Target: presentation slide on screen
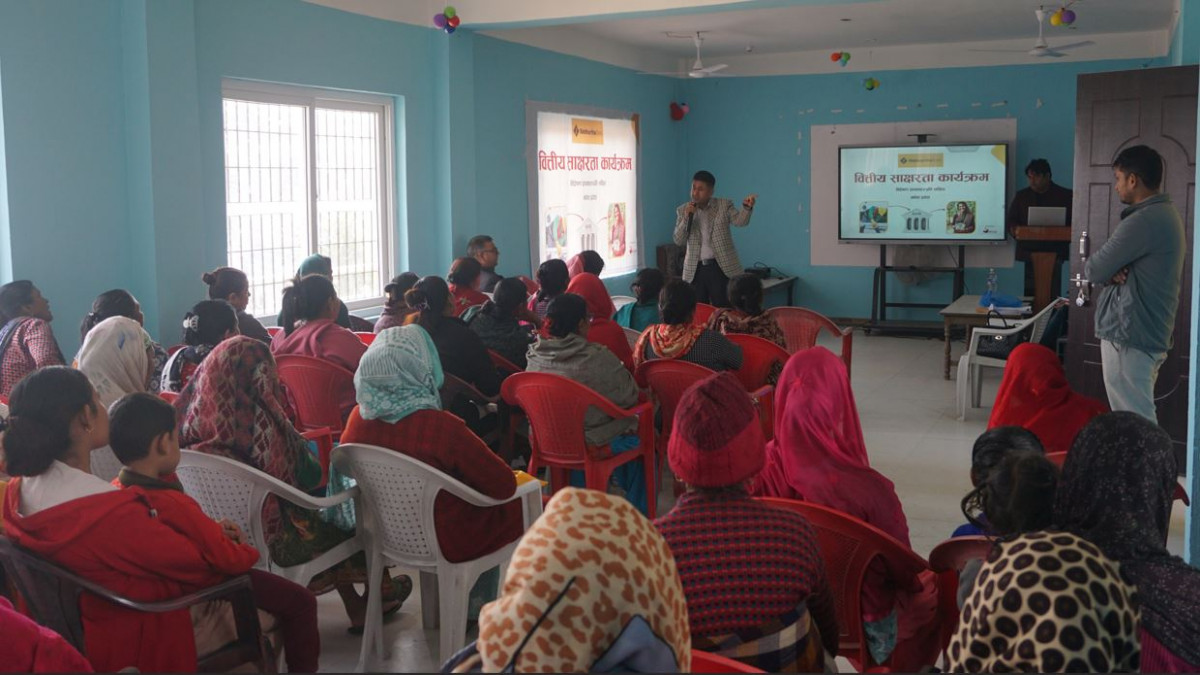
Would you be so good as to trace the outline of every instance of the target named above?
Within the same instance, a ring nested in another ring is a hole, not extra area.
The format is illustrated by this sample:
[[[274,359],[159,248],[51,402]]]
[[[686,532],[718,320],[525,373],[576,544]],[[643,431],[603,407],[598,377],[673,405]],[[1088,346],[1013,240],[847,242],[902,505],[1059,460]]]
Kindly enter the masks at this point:
[[[583,250],[596,250],[606,261],[602,276],[607,277],[636,272],[638,265],[638,143],[635,119],[618,119],[549,112],[537,112],[537,153],[534,159],[537,179],[537,232],[533,233],[539,244],[538,264],[552,258],[568,259]]]
[[[1007,146],[1002,144],[977,145],[840,148],[840,239],[856,241],[889,240],[936,241],[950,243],[1000,241],[1005,238],[1005,196],[1007,169]]]

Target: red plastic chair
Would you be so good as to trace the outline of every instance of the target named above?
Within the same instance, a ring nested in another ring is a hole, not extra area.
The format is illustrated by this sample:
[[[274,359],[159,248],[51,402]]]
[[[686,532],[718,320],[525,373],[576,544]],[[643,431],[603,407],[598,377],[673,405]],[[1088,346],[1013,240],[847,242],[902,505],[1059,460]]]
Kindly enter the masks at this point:
[[[704,652],[693,649],[691,653],[691,673],[762,673],[767,672],[721,655]]]
[[[659,406],[661,417],[661,426],[658,438],[658,451],[661,456],[665,456],[671,433],[676,409],[683,394],[690,386],[716,372],[705,367],[688,362],[671,359],[657,359],[644,362],[636,368],[635,377],[640,387],[650,389]],[[682,483],[676,480],[673,487],[674,494],[678,496],[684,491]]]
[[[550,467],[551,491],[556,492],[567,483],[567,470],[584,470],[587,489],[606,491],[611,474],[616,467],[640,459],[643,465],[647,495],[647,517],[655,518],[656,486],[653,411],[651,402],[642,402],[628,409],[622,409],[588,387],[562,376],[546,373],[521,372],[508,377],[502,385],[502,397],[509,404],[523,409],[530,422],[532,454],[527,471],[535,475],[540,464]],[[584,435],[584,416],[590,406],[615,419],[638,417],[639,448],[614,455],[607,446],[589,446]]]
[[[841,339],[841,357],[846,366],[848,377],[851,371],[853,332],[851,328],[841,328],[828,318],[814,311],[798,307],[775,307],[767,311],[776,320],[784,334],[788,352],[792,353],[813,347],[820,332],[825,330]]]
[[[695,325],[705,326],[710,318],[715,312],[717,308],[715,306],[705,303],[698,302],[696,305],[693,321]]]
[[[861,600],[863,581],[867,568],[876,557],[881,557],[888,566],[890,574],[898,585],[915,582],[915,577],[930,568],[928,563],[908,547],[881,530],[852,516],[827,507],[811,503],[779,498],[759,498],[764,502],[801,513],[816,530],[828,579],[834,596],[839,632],[839,655],[845,657],[862,673],[865,666],[876,672],[886,671],[888,664],[876,664],[871,660],[863,627]]]
[[[161,399],[173,405],[174,405],[179,397],[179,393],[167,391],[161,391],[157,394]]]
[[[278,326],[270,326],[265,328],[272,339],[277,335],[283,331],[283,328]]]
[[[301,434],[306,440],[315,441],[317,448],[317,457],[322,470],[322,478],[317,487],[323,487],[327,484],[332,453],[335,443],[332,430],[327,427],[323,427],[302,432]]]
[[[536,281],[525,275],[521,275],[516,278],[521,280],[524,284],[528,293],[532,295],[540,289],[540,285]]]
[[[177,352],[185,348],[188,345],[182,344],[176,344],[168,347],[166,351],[169,356],[173,355]]]
[[[929,558],[929,567],[938,574],[939,596],[939,614],[941,618],[940,642],[944,659],[948,660],[947,647],[957,628],[959,619],[959,608],[957,602],[957,596],[960,573],[969,561],[985,559],[994,545],[994,540],[984,536],[965,536],[946,540],[936,546],[931,552]]]
[[[327,428],[337,442],[344,427],[338,392],[354,392],[353,373],[335,364],[319,359],[301,355],[281,355],[276,357],[279,378],[288,388],[295,400],[301,432]]]
[[[358,331],[353,332],[360,340],[364,345],[368,346],[372,344],[376,337],[376,333],[372,332]]]
[[[1190,506],[1190,499],[1185,489],[1180,484],[1176,483],[1173,493],[1172,499],[1176,501],[1181,501],[1184,506]],[[1061,469],[1068,453],[1065,451],[1060,452],[1047,453],[1046,457]]]
[[[774,386],[766,382],[776,362],[782,367],[791,356],[788,352],[774,343],[756,336],[741,334],[726,334],[727,339],[742,348],[743,358],[742,367],[735,373],[746,388],[759,403],[761,420],[766,440],[773,439],[773,408]]]
[[[488,352],[490,358],[497,370],[503,374],[513,374],[523,372],[523,369],[506,359],[494,350],[489,349]]]

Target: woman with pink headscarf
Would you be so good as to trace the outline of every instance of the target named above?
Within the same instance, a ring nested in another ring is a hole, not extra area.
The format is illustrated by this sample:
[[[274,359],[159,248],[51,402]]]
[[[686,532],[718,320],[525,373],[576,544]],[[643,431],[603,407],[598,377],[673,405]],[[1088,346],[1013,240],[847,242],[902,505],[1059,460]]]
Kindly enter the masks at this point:
[[[788,361],[776,387],[774,438],[768,445],[765,466],[752,488],[752,494],[806,501],[832,508],[857,518],[886,532],[905,546],[911,546],[907,522],[893,483],[870,467],[857,410],[845,366],[837,356],[823,347],[814,347],[794,354]],[[938,647],[936,578],[930,572],[912,587],[902,587],[892,580],[886,566],[877,560],[867,571],[863,589],[863,621],[872,658],[879,664],[891,659],[889,666],[897,672],[915,672],[936,662]]]

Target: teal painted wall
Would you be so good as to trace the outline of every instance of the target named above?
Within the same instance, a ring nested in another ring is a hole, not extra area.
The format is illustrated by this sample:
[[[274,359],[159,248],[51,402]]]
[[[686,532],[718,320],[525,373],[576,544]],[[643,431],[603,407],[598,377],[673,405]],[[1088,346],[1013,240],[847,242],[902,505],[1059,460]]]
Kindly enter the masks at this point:
[[[530,273],[528,182],[526,148],[526,101],[533,101],[586,106],[639,113],[641,134],[641,198],[644,263],[655,265],[655,246],[670,241],[675,205],[687,199],[688,182],[682,161],[684,133],[680,124],[669,120],[669,105],[676,97],[679,81],[668,78],[638,75],[625,69],[479,35],[474,37],[474,165],[477,224],[455,223],[454,250],[465,251],[466,242],[473,234],[488,233],[497,239],[501,250],[500,272],[509,275]],[[608,280],[610,290],[628,295],[629,275]]]
[[[1167,61],[1172,65],[1190,65],[1200,63],[1200,0],[1180,0],[1180,16],[1172,33],[1171,46]]]
[[[1084,63],[881,72],[875,75],[883,84],[871,92],[861,86],[866,74],[845,74],[693,80],[686,83],[684,97],[692,110],[683,123],[686,152],[682,174],[705,168],[717,175],[717,194],[739,200],[748,193],[760,194],[751,226],[734,234],[743,265],[763,262],[800,277],[796,301],[832,317],[869,317],[873,268],[813,266],[810,262],[810,227],[836,227],[836,223],[811,223],[811,126],[822,125],[1011,117],[1017,119],[1018,139],[1013,153],[1021,183],[1010,187],[1010,193],[1025,186],[1020,170],[1035,156],[1049,159],[1056,183],[1071,186],[1074,136],[1075,78],[1081,73],[1139,68],[1144,62],[1108,61]],[[892,301],[950,302],[949,274],[917,287],[889,283]],[[998,271],[1002,290],[1020,291],[1024,269],[1019,265]],[[985,285],[986,269],[967,270],[967,289],[980,293]],[[917,319],[938,319],[935,310],[914,311],[907,316]]]

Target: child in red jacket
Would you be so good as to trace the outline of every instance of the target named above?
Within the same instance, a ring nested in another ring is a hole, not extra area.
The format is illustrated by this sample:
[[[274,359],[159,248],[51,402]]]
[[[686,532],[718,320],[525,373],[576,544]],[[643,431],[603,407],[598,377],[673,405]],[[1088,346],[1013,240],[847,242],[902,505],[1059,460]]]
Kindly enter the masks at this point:
[[[282,630],[285,655],[289,672],[317,672],[320,647],[315,597],[307,588],[268,572],[251,568],[259,559],[258,551],[246,542],[245,535],[236,523],[226,520],[218,523],[207,516],[193,499],[186,495],[174,474],[180,459],[175,408],[152,394],[136,393],[120,398],[110,409],[109,444],[124,467],[115,482],[123,488],[134,488],[143,491],[161,522],[193,542],[213,568],[227,575],[250,574],[256,606],[278,618]]]

